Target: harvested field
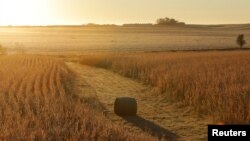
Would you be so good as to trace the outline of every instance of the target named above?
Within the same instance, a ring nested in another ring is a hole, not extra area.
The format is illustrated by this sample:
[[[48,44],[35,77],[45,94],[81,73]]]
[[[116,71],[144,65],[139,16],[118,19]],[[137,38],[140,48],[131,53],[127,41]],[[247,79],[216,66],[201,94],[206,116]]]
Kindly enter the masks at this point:
[[[0,108],[0,138],[4,140],[73,140],[139,140],[154,140],[154,138],[148,135],[138,134],[136,135],[128,132],[121,127],[115,126],[100,113],[86,104],[82,103],[78,97],[68,91],[74,88],[72,84],[74,83],[74,76],[65,65],[63,61],[52,57],[29,55],[13,55],[11,56],[0,56]]]
[[[0,27],[0,34],[1,38],[0,45],[0,120],[0,137],[7,140],[79,140],[83,139],[90,140],[154,140],[158,137],[170,140],[202,140],[206,138],[207,124],[228,124],[233,123],[250,124],[249,88],[250,90],[249,57],[249,25],[240,25],[208,26],[188,25],[181,27],[156,26],[148,27],[102,26],[98,27],[82,26],[9,27]],[[131,97],[136,98],[138,105],[138,114],[133,118],[122,118],[113,114],[115,97]],[[244,34],[247,44],[241,49],[236,43],[236,37],[240,34]],[[194,137],[193,133],[197,133]]]
[[[77,76],[77,87],[82,90],[86,94],[79,94],[79,97],[87,97],[88,100],[86,101],[92,105],[96,105],[100,104],[105,114],[114,124],[125,127],[133,133],[144,133],[151,134],[158,137],[168,141],[202,141],[206,140],[207,136],[207,124],[213,123],[207,119],[196,116],[195,115],[191,107],[185,107],[180,103],[174,103],[170,102],[165,99],[164,95],[155,95],[154,90],[149,86],[144,85],[131,79],[101,68],[92,67],[75,63],[68,63],[69,68],[75,71]],[[116,97],[126,97],[134,97],[137,101],[138,107],[136,116],[123,117],[117,115],[114,110],[115,102]],[[98,99],[99,103],[93,102],[93,99]]]

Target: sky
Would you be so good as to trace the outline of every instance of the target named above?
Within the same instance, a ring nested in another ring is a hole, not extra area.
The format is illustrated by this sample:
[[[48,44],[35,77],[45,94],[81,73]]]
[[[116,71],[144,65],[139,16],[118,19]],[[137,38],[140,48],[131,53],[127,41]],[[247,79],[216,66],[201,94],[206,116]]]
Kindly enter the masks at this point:
[[[65,25],[93,23],[104,24],[142,23],[155,23],[156,19],[164,17],[176,18],[177,20],[185,22],[189,24],[227,24],[250,23],[250,0],[0,0],[0,25]]]

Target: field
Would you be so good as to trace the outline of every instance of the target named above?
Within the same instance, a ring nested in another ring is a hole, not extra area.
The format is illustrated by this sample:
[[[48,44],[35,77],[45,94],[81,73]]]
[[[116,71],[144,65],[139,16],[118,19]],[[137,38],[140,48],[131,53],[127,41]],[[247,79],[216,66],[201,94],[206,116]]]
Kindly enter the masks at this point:
[[[250,43],[250,25],[226,25],[228,26],[208,27],[199,26],[181,27],[0,27],[0,43],[8,49],[8,52],[26,52],[39,53],[43,52],[56,54],[65,52],[76,53],[90,51],[98,52],[103,51],[155,51],[178,50],[195,50],[208,49],[231,48],[236,48],[238,47],[235,41],[238,34],[245,34],[246,42]],[[244,47],[249,48],[249,43]]]
[[[0,86],[0,126],[0,136],[1,140],[83,140],[129,140],[133,139],[138,140],[151,140],[152,137],[145,135],[136,135],[129,133],[121,127],[111,125],[111,124],[103,115],[82,102],[73,95],[75,94],[70,94],[68,91],[73,88],[70,83],[74,77],[62,61],[51,57],[33,56],[27,56],[14,55],[10,56],[4,56],[0,57],[0,79],[1,77]]]
[[[0,126],[0,140],[115,140],[147,140],[187,141],[191,140],[198,141],[206,140],[207,134],[207,124],[250,124],[250,99],[249,95],[250,89],[250,25],[242,25],[201,26],[190,25],[185,27],[162,27],[158,26],[148,27],[137,27],[103,26],[97,27],[77,26],[59,27],[61,26],[41,27],[0,27]],[[119,117],[113,111],[115,97],[127,96],[136,98],[138,105],[137,115],[133,117]],[[246,44],[242,50],[236,43],[236,37],[241,33],[245,35]]]
[[[161,93],[166,96],[169,101],[182,101],[184,105],[190,105],[195,107],[197,114],[206,115],[212,115],[215,121],[222,121],[225,123],[250,123],[249,87],[250,81],[250,72],[248,71],[250,66],[250,53],[248,52],[238,51],[240,52],[203,52],[199,53],[195,52],[169,53],[139,53],[123,54],[85,55],[80,59],[80,63],[97,67],[108,69],[130,78],[136,79],[143,82],[147,85],[150,85],[158,90],[158,93]]]

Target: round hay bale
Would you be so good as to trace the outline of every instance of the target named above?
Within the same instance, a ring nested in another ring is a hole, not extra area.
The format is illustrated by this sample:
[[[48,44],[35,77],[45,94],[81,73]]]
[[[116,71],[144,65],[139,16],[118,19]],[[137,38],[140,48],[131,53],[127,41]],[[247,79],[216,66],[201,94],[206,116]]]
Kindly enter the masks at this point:
[[[137,112],[137,103],[135,99],[134,98],[126,97],[118,97],[120,98],[116,98],[114,105],[114,111],[117,115],[122,116],[135,116]]]

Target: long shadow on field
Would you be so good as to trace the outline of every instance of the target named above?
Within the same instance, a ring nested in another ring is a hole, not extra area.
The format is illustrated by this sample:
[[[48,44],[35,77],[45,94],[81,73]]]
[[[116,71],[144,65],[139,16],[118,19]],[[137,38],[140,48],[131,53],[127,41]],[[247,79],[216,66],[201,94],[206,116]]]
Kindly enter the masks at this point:
[[[139,116],[128,116],[124,117],[121,117],[128,122],[132,123],[133,125],[138,127],[144,131],[150,133],[152,133],[150,134],[159,138],[159,139],[163,139],[169,141],[173,141],[177,139],[178,137],[177,135],[166,129],[154,123]]]

